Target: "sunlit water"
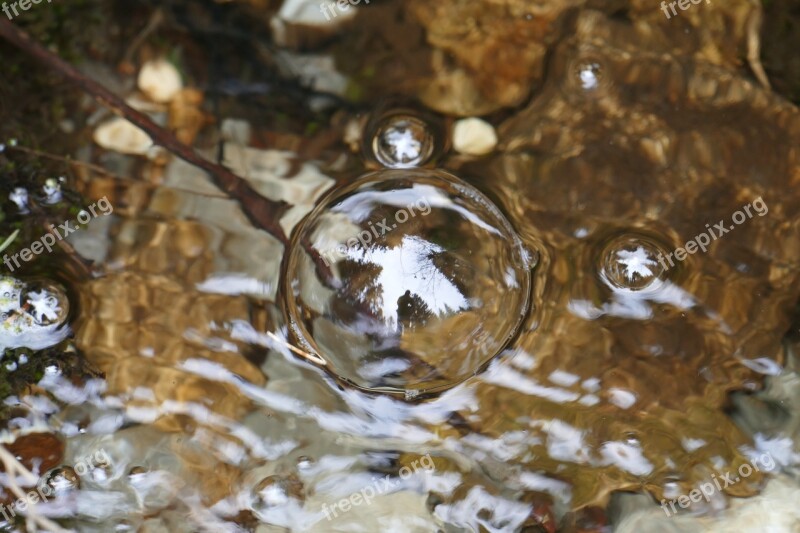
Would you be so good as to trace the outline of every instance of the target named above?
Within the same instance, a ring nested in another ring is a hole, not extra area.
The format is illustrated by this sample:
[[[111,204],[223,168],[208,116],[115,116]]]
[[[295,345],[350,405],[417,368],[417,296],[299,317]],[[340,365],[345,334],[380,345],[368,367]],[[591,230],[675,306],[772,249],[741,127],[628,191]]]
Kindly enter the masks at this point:
[[[338,187],[315,162],[297,160],[292,154],[227,146],[226,164],[296,207],[281,222],[293,230],[291,250],[250,224],[239,208],[195,169],[173,161],[160,185],[101,177],[77,185],[88,198],[109,197],[115,214],[97,219],[71,241],[79,255],[95,262],[96,278],[68,280],[76,294],[75,344],[105,377],[73,382],[57,366],[48,370],[31,396],[8,400],[16,408],[8,428],[17,433],[52,432],[67,442],[58,470],[34,469],[57,493],[35,510],[80,531],[518,531],[541,524],[551,526],[574,508],[605,508],[610,491],[626,489],[670,500],[709,478],[786,444],[780,437],[746,433],[726,413],[728,391],[757,389],[765,376],[781,374],[786,356],[780,345],[798,296],[798,207],[795,176],[761,168],[796,168],[797,111],[745,82],[717,91],[714,72],[661,58],[664,84],[638,78],[639,68],[577,36],[558,50],[542,93],[501,128],[502,153],[478,162],[445,161],[424,120],[407,110],[367,131],[364,175]],[[753,216],[704,252],[666,268],[664,258],[697,234],[762,196],[770,212]],[[777,142],[763,137],[758,119],[749,131],[727,125],[728,110],[715,102],[727,98],[758,116],[766,106],[784,135]],[[754,495],[771,473],[757,472],[729,488],[726,495]],[[669,97],[694,120],[679,121],[663,102]],[[720,495],[693,510],[722,509],[726,498]],[[756,165],[744,151],[727,148],[741,144],[763,157]],[[676,95],[670,86],[689,78],[695,85]],[[25,287],[4,279],[5,287],[19,299]],[[777,462],[788,471],[796,462],[790,452]],[[376,163],[393,168],[367,172]]]

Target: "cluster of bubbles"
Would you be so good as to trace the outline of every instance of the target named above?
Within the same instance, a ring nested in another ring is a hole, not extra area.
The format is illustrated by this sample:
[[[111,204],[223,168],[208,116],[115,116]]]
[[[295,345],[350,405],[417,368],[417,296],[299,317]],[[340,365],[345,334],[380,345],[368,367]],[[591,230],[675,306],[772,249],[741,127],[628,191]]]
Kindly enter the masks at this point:
[[[451,387],[478,371],[513,339],[528,311],[532,270],[537,256],[526,250],[510,223],[494,203],[473,186],[450,173],[429,167],[444,145],[440,133],[423,118],[402,109],[383,113],[368,123],[364,136],[365,159],[381,167],[326,195],[295,231],[283,274],[284,301],[295,343],[340,379],[361,389],[392,393],[412,398]]]

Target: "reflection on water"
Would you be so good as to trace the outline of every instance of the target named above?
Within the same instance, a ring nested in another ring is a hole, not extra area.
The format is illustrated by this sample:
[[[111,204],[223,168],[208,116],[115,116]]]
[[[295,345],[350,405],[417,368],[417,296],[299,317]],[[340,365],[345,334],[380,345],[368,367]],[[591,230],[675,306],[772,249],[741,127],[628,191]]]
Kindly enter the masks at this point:
[[[661,50],[663,35],[646,35],[625,21],[584,10],[555,51],[540,93],[500,125],[502,152],[482,160],[446,159],[438,166],[452,170],[384,169],[354,181],[320,164],[276,151],[226,145],[226,162],[257,184],[259,191],[293,203],[280,223],[295,228],[291,250],[247,221],[235,201],[225,198],[199,171],[171,162],[160,185],[101,177],[79,183],[86,197],[112,199],[115,213],[72,240],[78,255],[96,260],[97,278],[76,280],[75,345],[105,376],[79,381],[52,367],[28,396],[10,399],[10,428],[19,434],[47,432],[65,441],[59,473],[100,448],[111,458],[101,472],[70,483],[36,511],[82,531],[266,531],[264,524],[296,531],[512,531],[574,523],[600,529],[612,491],[645,493],[644,502],[615,497],[629,524],[669,494],[686,494],[697,484],[770,450],[787,473],[799,463],[791,437],[759,421],[793,417],[769,398],[791,398],[793,339],[784,340],[799,293],[798,111],[771,93],[720,66],[663,53],[642,56],[640,50]],[[771,210],[667,272],[658,258],[762,194]],[[378,149],[400,166],[427,159],[424,132],[393,122]],[[751,496],[761,491],[767,475],[756,472],[725,490],[727,496]],[[754,404],[730,417],[730,391],[758,391],[764,375],[771,376],[769,396],[737,396],[736,405]],[[369,503],[354,504],[351,497],[382,478],[392,483]],[[412,465],[429,454],[434,468],[406,476]],[[30,464],[34,476],[48,474],[41,464]],[[784,474],[764,494],[788,483]],[[333,504],[343,512],[328,520]],[[708,509],[725,506],[722,495]]]

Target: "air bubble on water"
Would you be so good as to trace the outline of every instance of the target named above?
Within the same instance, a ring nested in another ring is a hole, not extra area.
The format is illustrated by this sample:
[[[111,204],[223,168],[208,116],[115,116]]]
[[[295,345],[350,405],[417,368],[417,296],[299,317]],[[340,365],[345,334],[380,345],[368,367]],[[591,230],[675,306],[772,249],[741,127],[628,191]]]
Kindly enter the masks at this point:
[[[9,199],[14,203],[15,203],[22,214],[27,214],[28,212],[27,206],[29,198],[28,196],[28,192],[25,188],[18,187],[13,190],[9,195]]]
[[[676,481],[667,481],[663,486],[663,494],[664,498],[670,499],[677,498],[681,494],[682,490],[681,485]]]
[[[260,513],[264,513],[272,509],[289,505],[292,501],[301,502],[304,500],[304,491],[302,483],[299,479],[293,476],[286,476],[274,475],[266,478],[257,483],[252,489],[250,505],[253,511]]]
[[[48,178],[44,184],[43,189],[45,196],[44,203],[50,205],[58,203],[62,200],[61,184],[60,181],[54,178]]]
[[[31,281],[27,283],[8,276],[0,276],[0,313],[4,318],[0,324],[0,349],[9,348],[26,347],[37,350],[52,346],[63,340],[71,331],[65,326],[69,311],[69,303],[65,290],[58,284],[46,279]]]
[[[365,133],[370,140],[370,148],[375,159],[382,165],[388,168],[410,168],[422,166],[430,160],[434,153],[436,141],[434,134],[429,126],[421,119],[409,114],[388,114],[377,120],[375,124],[368,128]]]
[[[132,477],[135,476],[143,476],[148,473],[148,471],[145,467],[136,465],[138,466],[134,466],[129,469],[128,475]]]
[[[302,471],[306,471],[310,469],[315,465],[315,461],[312,457],[306,456],[300,456],[297,460],[297,466],[298,470]]]
[[[667,276],[664,268],[665,248],[647,237],[635,235],[624,235],[611,241],[601,253],[600,266],[599,270],[601,279],[614,289],[626,289],[636,291],[653,287],[655,283],[662,280]]]
[[[45,477],[46,482],[53,490],[57,494],[64,493],[72,490],[76,490],[80,488],[80,481],[79,477],[73,468],[68,466],[63,466],[61,467],[57,467],[48,472]]]
[[[99,464],[97,465],[89,465],[91,479],[95,482],[101,485],[105,484],[112,478],[114,473],[111,464]]]
[[[29,312],[40,325],[47,325],[63,323],[66,318],[68,309],[66,296],[61,289],[53,286],[36,291],[32,291],[27,294],[26,301],[30,307]]]
[[[606,93],[611,84],[609,72],[604,60],[598,55],[591,52],[580,51],[577,56],[568,60],[566,70],[566,88],[569,93],[583,98],[588,97],[598,97]]]
[[[599,85],[601,73],[599,64],[595,63],[587,63],[580,64],[578,71],[578,74],[582,88],[588,90],[596,89]]]
[[[396,394],[412,400],[422,392],[440,390],[455,385],[479,370],[512,340],[528,310],[532,266],[538,257],[537,251],[527,251],[509,222],[487,196],[443,170],[379,170],[326,197],[296,231],[284,273],[285,306],[296,341],[302,349],[319,357],[336,377],[362,388]]]

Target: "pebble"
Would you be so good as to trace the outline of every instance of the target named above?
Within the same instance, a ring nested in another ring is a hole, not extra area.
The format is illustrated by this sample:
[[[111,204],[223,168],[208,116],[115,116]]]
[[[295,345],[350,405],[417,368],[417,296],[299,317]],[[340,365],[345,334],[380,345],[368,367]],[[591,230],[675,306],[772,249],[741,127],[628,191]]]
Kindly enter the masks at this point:
[[[466,155],[479,156],[485,155],[491,153],[495,148],[498,142],[497,135],[493,126],[484,120],[473,117],[459,120],[455,122],[452,136],[453,148],[458,152]]]
[[[183,85],[180,74],[174,65],[164,59],[157,59],[146,62],[141,68],[138,79],[138,88],[147,95],[152,101],[160,103],[168,103],[183,87]]]

